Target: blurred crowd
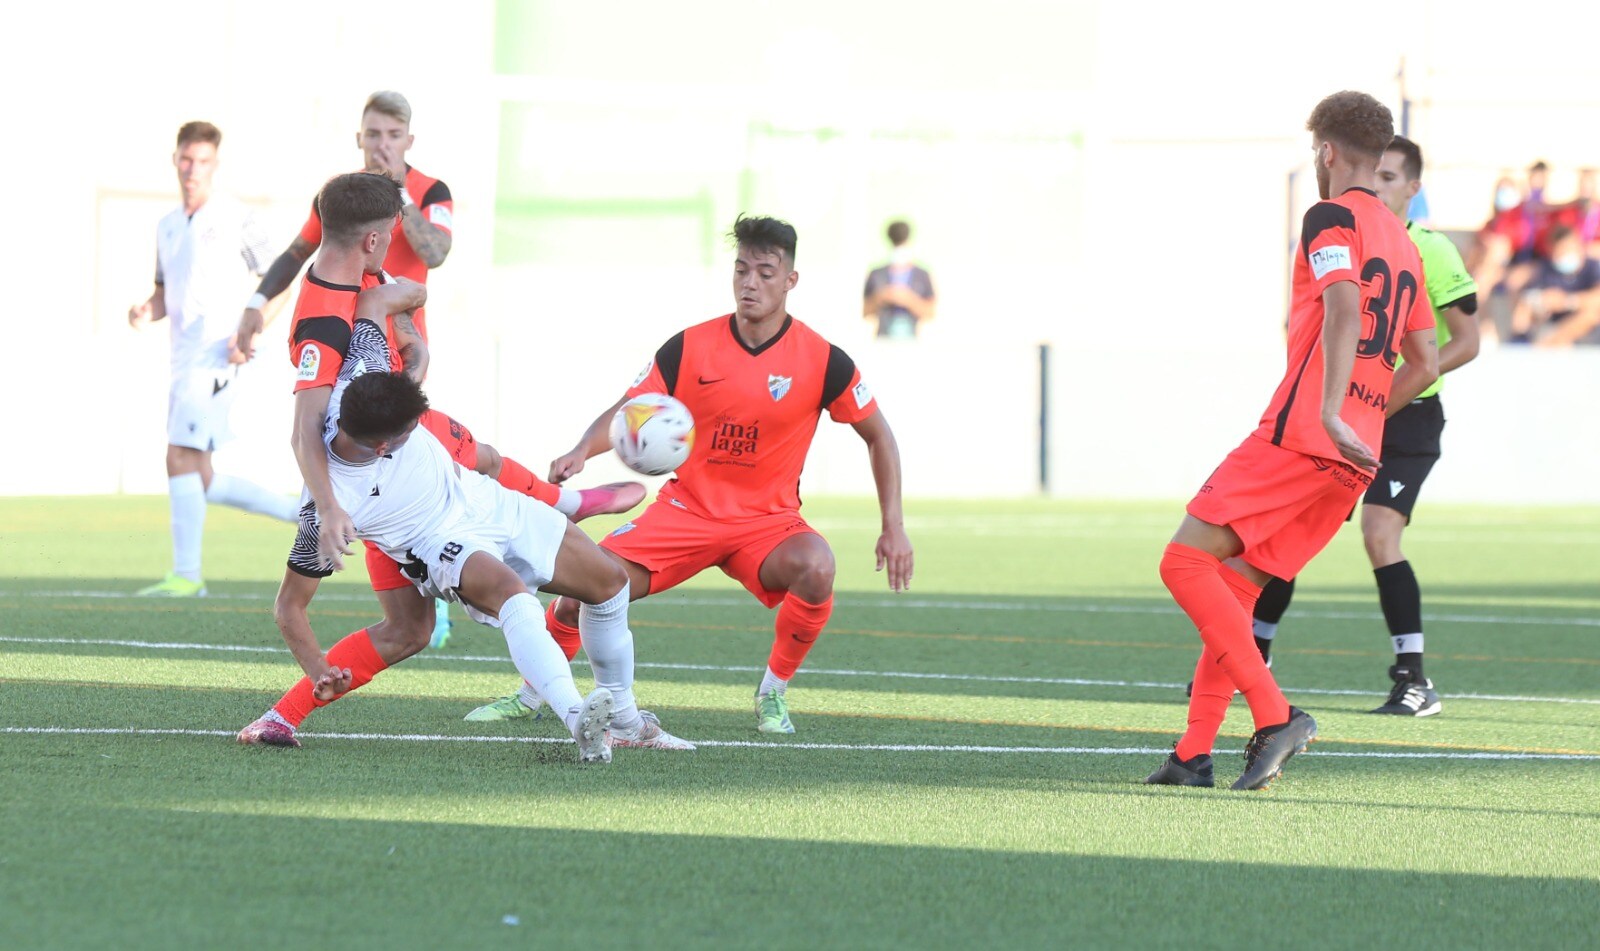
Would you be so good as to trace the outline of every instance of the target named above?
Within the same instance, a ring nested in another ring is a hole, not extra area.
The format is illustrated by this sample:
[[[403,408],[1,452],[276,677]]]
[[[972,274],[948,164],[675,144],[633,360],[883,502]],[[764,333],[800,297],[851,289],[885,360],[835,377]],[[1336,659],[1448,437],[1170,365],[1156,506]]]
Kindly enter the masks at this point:
[[[1600,202],[1596,202],[1597,170],[1588,167],[1579,171],[1575,196],[1559,202],[1546,192],[1551,168],[1541,160],[1530,167],[1523,178],[1504,174],[1495,185],[1492,216],[1476,234],[1466,262],[1487,305],[1481,309],[1483,339],[1545,347],[1563,347],[1579,344],[1600,344]]]

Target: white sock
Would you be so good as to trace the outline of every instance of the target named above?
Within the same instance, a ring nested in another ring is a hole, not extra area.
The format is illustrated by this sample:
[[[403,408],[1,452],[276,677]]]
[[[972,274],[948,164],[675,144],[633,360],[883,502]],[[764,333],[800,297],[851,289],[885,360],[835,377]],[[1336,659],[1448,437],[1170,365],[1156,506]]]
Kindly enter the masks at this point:
[[[1424,653],[1424,636],[1421,632],[1399,635],[1390,635],[1394,648],[1394,653],[1398,655],[1406,653]]]
[[[173,547],[173,573],[193,581],[200,581],[203,528],[206,514],[206,501],[204,484],[200,473],[190,473],[169,478],[169,490]]]
[[[757,697],[764,697],[774,689],[781,695],[785,694],[788,681],[780,678],[768,666],[757,692]]]
[[[580,605],[578,625],[583,646],[591,665],[597,686],[609,690],[613,697],[613,728],[625,731],[638,727],[639,715],[633,691],[634,675],[634,642],[628,623],[629,586],[625,583],[618,593],[599,605]]]
[[[536,709],[541,705],[542,701],[535,690],[533,689],[532,685],[524,681],[521,686],[518,693],[518,698],[524,705],[530,709]]]
[[[210,486],[205,493],[206,501],[216,504],[227,505],[287,522],[297,521],[298,502],[291,497],[274,493],[250,481],[221,473],[214,473]]]
[[[1279,625],[1278,623],[1271,623],[1257,619],[1253,619],[1253,633],[1254,637],[1264,640],[1273,640]]]
[[[507,600],[501,608],[498,619],[515,666],[536,695],[560,715],[570,731],[575,728],[583,701],[576,688],[567,659],[545,629],[543,622],[543,610],[535,597],[528,593],[520,593]]]
[[[557,511],[566,516],[570,517],[576,515],[582,503],[582,496],[578,490],[558,485],[559,497],[554,506]]]
[[[296,730],[295,726],[291,724],[280,714],[273,708],[269,708],[262,718],[276,722],[288,728],[292,731]]]

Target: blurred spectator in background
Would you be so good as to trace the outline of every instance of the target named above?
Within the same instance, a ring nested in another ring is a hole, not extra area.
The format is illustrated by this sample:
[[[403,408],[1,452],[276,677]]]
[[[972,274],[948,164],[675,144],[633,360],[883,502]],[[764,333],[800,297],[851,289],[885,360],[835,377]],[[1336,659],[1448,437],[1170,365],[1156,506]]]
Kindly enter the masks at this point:
[[[1565,205],[1550,205],[1545,199],[1549,165],[1540,160],[1528,168],[1525,186],[1506,173],[1495,183],[1493,215],[1477,235],[1467,260],[1468,268],[1481,291],[1480,320],[1484,338],[1491,341],[1506,336],[1506,308],[1493,306],[1494,295],[1503,293],[1513,311],[1543,267],[1553,259],[1551,245],[1556,228],[1575,228],[1581,224],[1589,203],[1583,199],[1584,181],[1580,174],[1580,199]],[[1509,337],[1516,340],[1519,331],[1513,319]],[[1588,187],[1593,193],[1592,175]],[[1497,313],[1503,322],[1496,325]]]
[[[1600,261],[1589,257],[1579,232],[1565,225],[1558,225],[1551,231],[1549,260],[1539,260],[1533,275],[1513,310],[1510,343],[1534,342],[1547,348],[1600,341],[1596,328],[1600,326]]]
[[[895,221],[888,226],[887,236],[892,246],[890,263],[870,271],[865,284],[863,316],[877,321],[877,336],[881,338],[908,339],[914,338],[921,323],[933,319],[936,307],[935,293],[929,272],[914,263],[910,242],[910,227],[905,221]]]

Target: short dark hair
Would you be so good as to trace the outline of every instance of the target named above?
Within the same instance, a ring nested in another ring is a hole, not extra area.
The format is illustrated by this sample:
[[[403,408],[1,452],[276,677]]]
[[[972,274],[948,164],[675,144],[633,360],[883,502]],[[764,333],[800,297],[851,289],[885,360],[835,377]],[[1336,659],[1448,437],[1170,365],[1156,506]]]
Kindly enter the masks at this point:
[[[1423,171],[1423,160],[1421,148],[1413,141],[1402,135],[1396,135],[1387,147],[1386,152],[1399,152],[1402,156],[1402,166],[1407,180],[1412,181],[1420,179]]]
[[[1550,232],[1548,239],[1551,246],[1560,243],[1568,238],[1579,234],[1572,228],[1565,225],[1556,225]]]
[[[375,442],[399,436],[429,408],[429,403],[419,384],[406,375],[379,371],[366,373],[354,379],[345,390],[340,406],[339,426],[349,437],[362,442]]]
[[[1395,136],[1392,115],[1388,108],[1369,94],[1346,90],[1329,95],[1317,104],[1307,122],[1307,129],[1320,139],[1333,142],[1347,149],[1378,160]]]
[[[181,149],[185,144],[196,143],[207,143],[219,148],[222,140],[222,134],[219,128],[210,122],[202,121],[191,121],[182,125],[178,131],[176,138],[176,148]]]
[[[740,214],[737,218],[730,236],[735,240],[738,246],[758,251],[782,253],[790,265],[794,264],[797,244],[797,235],[793,226],[777,218],[765,216],[752,217]]]
[[[363,171],[343,174],[330,179],[318,193],[316,204],[325,234],[341,242],[353,241],[372,227],[392,220],[403,209],[398,184],[385,175]]]
[[[898,247],[906,243],[909,239],[911,231],[909,224],[904,221],[898,220],[890,223],[887,229],[887,238],[893,246]]]
[[[1549,168],[1548,164],[1544,160],[1539,160],[1529,167],[1529,172],[1547,172]]]

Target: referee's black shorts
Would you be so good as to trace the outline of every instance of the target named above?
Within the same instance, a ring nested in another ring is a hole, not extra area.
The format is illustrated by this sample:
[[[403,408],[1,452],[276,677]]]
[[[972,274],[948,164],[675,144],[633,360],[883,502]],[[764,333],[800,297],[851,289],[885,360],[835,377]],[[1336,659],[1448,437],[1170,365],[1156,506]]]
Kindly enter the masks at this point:
[[[1437,395],[1415,400],[1387,420],[1380,457],[1381,467],[1364,496],[1364,504],[1386,507],[1399,512],[1409,521],[1421,488],[1440,455],[1441,434],[1446,421]]]

